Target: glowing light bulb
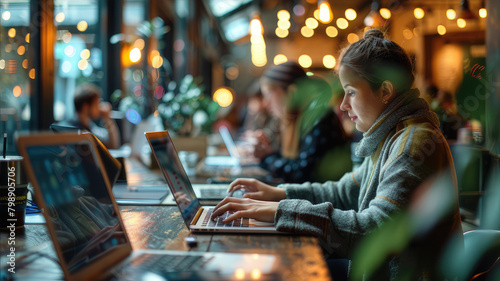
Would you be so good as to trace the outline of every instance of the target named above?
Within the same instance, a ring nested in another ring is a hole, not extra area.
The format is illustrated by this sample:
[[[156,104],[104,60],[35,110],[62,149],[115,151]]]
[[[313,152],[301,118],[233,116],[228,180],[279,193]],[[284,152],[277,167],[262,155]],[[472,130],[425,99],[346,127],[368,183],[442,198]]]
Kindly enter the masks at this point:
[[[131,61],[134,63],[139,61],[141,57],[141,53],[139,49],[138,48],[134,48],[130,51],[130,55],[129,56]]]
[[[327,24],[331,22],[333,18],[333,14],[329,4],[328,2],[324,2],[320,4],[319,9],[319,21],[325,24]]]
[[[290,13],[288,11],[284,10],[279,10],[277,14],[277,18],[280,20],[287,21],[290,19]]]
[[[446,11],[446,15],[449,20],[454,20],[456,17],[456,13],[454,9],[449,9]]]
[[[486,18],[487,16],[487,12],[486,8],[483,8],[479,9],[479,16],[482,18]]]
[[[326,29],[326,33],[328,36],[333,38],[337,36],[338,34],[338,29],[333,26],[328,26]]]
[[[299,64],[304,68],[309,68],[312,64],[312,60],[310,56],[304,54],[300,56],[298,60]]]
[[[348,9],[346,9],[345,14],[346,19],[351,20],[349,21],[354,21],[352,20],[356,19],[357,15],[356,11],[354,9],[350,8]]]
[[[414,17],[417,19],[422,19],[425,15],[425,13],[423,9],[421,8],[415,8],[414,11]]]
[[[438,34],[442,35],[446,34],[446,27],[442,25],[438,25],[437,28],[437,30]]]
[[[273,62],[276,65],[289,61],[288,60],[286,56],[282,54],[279,54],[275,56]]]
[[[331,69],[335,67],[336,63],[336,60],[334,56],[330,55],[325,55],[323,58],[323,65],[327,68]]]
[[[465,19],[459,18],[457,20],[457,26],[460,28],[465,28],[466,26],[466,21],[464,20]]]
[[[381,8],[379,12],[381,16],[385,19],[387,19],[391,18],[391,11],[389,9],[385,8]]]

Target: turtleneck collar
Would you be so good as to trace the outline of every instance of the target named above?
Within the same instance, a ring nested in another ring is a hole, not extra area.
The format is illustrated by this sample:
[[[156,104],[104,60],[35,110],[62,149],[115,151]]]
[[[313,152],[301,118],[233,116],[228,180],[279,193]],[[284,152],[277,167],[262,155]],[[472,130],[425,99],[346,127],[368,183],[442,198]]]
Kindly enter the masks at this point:
[[[369,156],[375,152],[380,143],[387,134],[390,131],[394,128],[402,121],[418,117],[424,117],[427,119],[437,127],[439,127],[439,121],[435,113],[431,111],[427,102],[423,99],[419,97],[419,89],[412,89],[400,95],[385,109],[368,131],[363,134],[363,138],[356,147],[355,155],[359,157],[365,157]]]

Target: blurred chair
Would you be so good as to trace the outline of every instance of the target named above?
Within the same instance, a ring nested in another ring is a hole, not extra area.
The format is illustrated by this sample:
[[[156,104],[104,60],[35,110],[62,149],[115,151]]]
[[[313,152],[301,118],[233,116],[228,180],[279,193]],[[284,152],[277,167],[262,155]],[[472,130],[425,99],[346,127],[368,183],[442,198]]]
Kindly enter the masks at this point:
[[[473,280],[477,281],[482,280],[497,280],[500,267],[500,230],[473,230],[464,233],[465,258],[466,257],[475,264],[469,265],[472,270],[467,279],[468,280]],[[496,274],[496,277],[492,276]]]

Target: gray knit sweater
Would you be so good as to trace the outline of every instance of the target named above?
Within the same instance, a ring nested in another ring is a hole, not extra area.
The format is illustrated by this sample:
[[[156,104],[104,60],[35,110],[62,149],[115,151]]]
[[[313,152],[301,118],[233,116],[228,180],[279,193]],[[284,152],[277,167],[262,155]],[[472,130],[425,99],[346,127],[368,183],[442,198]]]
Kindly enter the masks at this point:
[[[350,254],[357,242],[372,230],[378,227],[396,213],[405,210],[414,191],[426,178],[451,166],[453,172],[453,161],[447,143],[440,131],[438,118],[430,109],[426,101],[418,97],[418,90],[412,90],[395,99],[365,134],[356,149],[356,155],[364,158],[362,165],[351,173],[347,173],[337,182],[290,184],[285,184],[278,186],[284,188],[288,199],[280,201],[275,217],[275,226],[281,231],[318,236],[328,257],[349,258]],[[452,171],[452,177],[456,177]]]

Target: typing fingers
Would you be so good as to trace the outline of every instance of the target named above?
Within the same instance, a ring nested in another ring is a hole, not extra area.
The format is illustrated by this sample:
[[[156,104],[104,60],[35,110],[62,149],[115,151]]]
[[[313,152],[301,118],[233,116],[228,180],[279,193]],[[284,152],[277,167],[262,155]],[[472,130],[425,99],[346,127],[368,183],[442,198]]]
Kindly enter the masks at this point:
[[[247,210],[240,210],[230,215],[225,219],[223,221],[224,223],[228,223],[234,220],[244,217],[248,218],[249,216],[249,211]]]
[[[228,211],[236,211],[243,210],[247,208],[246,204],[239,203],[233,202],[231,202],[219,207],[216,211],[215,208],[212,214],[212,218],[215,218],[223,214]]]

